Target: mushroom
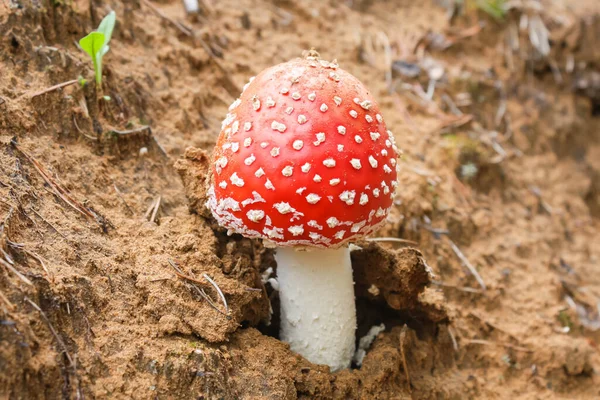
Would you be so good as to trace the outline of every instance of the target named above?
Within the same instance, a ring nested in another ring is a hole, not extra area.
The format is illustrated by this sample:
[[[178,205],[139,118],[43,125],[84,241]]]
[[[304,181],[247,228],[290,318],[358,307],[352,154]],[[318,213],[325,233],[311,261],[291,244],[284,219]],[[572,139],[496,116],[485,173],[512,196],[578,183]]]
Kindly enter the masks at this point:
[[[355,77],[338,67],[336,62],[326,62],[313,52],[303,59],[297,59],[268,68],[247,83],[239,99],[233,102],[223,123],[213,156],[213,180],[209,192],[207,205],[220,225],[249,238],[263,238],[266,244],[274,246],[281,303],[280,339],[290,344],[290,349],[314,363],[325,364],[335,371],[350,367],[355,347],[356,313],[349,243],[370,234],[383,223],[392,205],[393,193],[397,185],[396,162],[398,152],[392,133],[387,130],[377,104],[363,84]]]

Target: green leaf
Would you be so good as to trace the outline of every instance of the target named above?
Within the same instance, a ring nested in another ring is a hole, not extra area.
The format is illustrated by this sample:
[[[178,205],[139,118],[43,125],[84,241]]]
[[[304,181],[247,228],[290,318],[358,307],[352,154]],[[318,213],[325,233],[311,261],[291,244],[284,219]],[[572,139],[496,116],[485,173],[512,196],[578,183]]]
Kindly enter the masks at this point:
[[[81,39],[79,43],[81,47],[92,59],[97,84],[101,86],[102,76],[102,57],[108,52],[110,48],[107,44],[110,42],[116,21],[116,15],[114,11],[111,11],[101,22],[97,31],[89,34],[85,37]]]
[[[497,20],[503,20],[506,13],[506,7],[505,0],[477,0],[476,3],[477,8],[478,8]]]
[[[111,47],[108,47],[108,43],[112,37],[112,32],[115,27],[115,23],[117,18],[115,12],[111,10],[98,26],[98,32],[104,33],[105,40],[104,41],[104,46],[100,49],[100,53],[98,56],[101,60],[106,54]]]
[[[104,47],[102,49],[102,56],[106,54],[109,50],[108,45],[112,37],[112,35],[116,21],[116,12],[112,11],[103,19],[98,27],[97,31],[103,33],[105,37]]]
[[[79,43],[82,49],[93,59],[95,59],[97,54],[105,43],[105,35],[100,32],[92,32],[80,40]]]
[[[104,45],[105,41],[105,35],[100,32],[92,32],[80,40],[79,43],[81,47],[92,59],[95,71],[96,81],[99,84],[101,84],[102,76],[102,70],[101,57],[99,53]]]

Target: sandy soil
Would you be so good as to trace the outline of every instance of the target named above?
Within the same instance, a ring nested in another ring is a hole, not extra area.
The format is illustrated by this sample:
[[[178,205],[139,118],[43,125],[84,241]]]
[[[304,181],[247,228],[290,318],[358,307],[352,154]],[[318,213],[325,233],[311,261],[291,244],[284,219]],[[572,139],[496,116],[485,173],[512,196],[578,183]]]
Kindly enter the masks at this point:
[[[600,397],[600,133],[600,5],[595,1],[517,1],[501,21],[467,2],[463,10],[449,10],[452,1],[368,1],[204,0],[201,15],[187,17],[179,1],[0,0],[0,398],[15,399],[319,399],[480,398],[591,399]],[[388,223],[374,238],[400,238],[416,242],[366,241],[353,253],[360,337],[380,322],[387,326],[368,351],[362,366],[334,374],[295,355],[277,338],[278,294],[263,278],[269,268],[277,269],[271,251],[255,241],[225,234],[202,208],[208,159],[228,107],[246,81],[266,67],[298,56],[311,46],[362,80],[379,100],[385,118],[404,154],[398,166],[399,190]],[[118,21],[105,64],[103,89],[75,84],[41,94],[44,90],[82,75],[93,81],[90,60],[75,44],[113,8]],[[227,311],[214,288],[203,277],[205,273],[215,281],[228,303]]]

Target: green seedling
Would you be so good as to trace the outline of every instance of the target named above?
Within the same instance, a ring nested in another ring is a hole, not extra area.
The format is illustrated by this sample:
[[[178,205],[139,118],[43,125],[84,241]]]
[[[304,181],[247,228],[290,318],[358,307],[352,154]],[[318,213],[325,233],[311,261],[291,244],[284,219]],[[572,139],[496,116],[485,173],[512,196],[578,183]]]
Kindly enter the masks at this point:
[[[111,11],[101,22],[97,30],[80,39],[79,43],[81,47],[92,59],[97,84],[101,86],[102,80],[102,58],[109,50],[109,44],[116,21],[116,15],[114,11]]]
[[[82,88],[84,87],[87,82],[87,81],[83,76],[79,75],[77,79],[78,79],[78,82]]]
[[[506,13],[506,7],[505,0],[476,0],[475,4],[477,8],[486,13],[492,17],[497,20],[503,20]]]

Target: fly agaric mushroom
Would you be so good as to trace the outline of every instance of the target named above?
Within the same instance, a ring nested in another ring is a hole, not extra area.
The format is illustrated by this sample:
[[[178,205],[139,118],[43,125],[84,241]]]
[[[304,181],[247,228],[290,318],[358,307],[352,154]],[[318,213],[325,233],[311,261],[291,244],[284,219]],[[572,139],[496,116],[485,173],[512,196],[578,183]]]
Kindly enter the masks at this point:
[[[393,193],[397,185],[395,168],[398,151],[372,96],[358,79],[312,52],[305,59],[297,59],[266,69],[246,85],[240,97],[231,104],[214,151],[213,180],[207,205],[220,225],[249,238],[261,238],[276,247],[275,255],[281,303],[280,337],[295,351],[314,363],[327,364],[334,371],[350,367],[355,345],[356,313],[350,254],[348,243],[369,234],[382,224],[392,205]]]

